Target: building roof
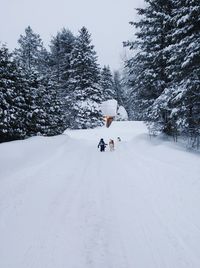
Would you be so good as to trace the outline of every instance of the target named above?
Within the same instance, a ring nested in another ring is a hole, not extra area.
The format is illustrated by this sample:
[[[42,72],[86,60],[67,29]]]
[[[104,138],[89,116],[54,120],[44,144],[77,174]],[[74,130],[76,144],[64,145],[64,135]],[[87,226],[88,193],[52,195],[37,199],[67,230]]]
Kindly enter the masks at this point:
[[[100,107],[102,112],[104,116],[116,116],[117,114],[117,101],[115,99],[111,99],[103,102],[102,103]]]

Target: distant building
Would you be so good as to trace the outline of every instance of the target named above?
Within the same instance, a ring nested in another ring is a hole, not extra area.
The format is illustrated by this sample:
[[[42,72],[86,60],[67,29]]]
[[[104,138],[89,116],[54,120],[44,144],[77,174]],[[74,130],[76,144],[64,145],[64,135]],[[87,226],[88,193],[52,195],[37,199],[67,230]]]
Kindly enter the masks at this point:
[[[109,100],[102,102],[101,106],[101,110],[103,114],[105,121],[106,127],[109,127],[117,115],[117,108],[118,104],[116,100],[112,99],[110,100]]]
[[[109,127],[111,124],[113,120],[121,121],[125,121],[128,120],[128,115],[124,107],[123,106],[119,106],[118,108],[118,104],[116,100],[115,99],[111,99],[106,101],[105,101],[101,103],[100,108],[103,114],[106,126],[107,127]]]

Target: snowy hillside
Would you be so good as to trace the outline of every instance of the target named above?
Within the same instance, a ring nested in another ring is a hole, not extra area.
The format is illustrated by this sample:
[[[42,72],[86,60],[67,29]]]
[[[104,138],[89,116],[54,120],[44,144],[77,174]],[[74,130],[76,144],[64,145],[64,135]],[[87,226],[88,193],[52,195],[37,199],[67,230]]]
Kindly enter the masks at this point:
[[[0,267],[5,268],[200,268],[200,262],[200,156],[196,155],[177,148],[172,144],[157,140],[149,140],[145,126],[140,122],[114,122],[109,129],[104,127],[91,130],[82,130],[66,131],[64,135],[49,138],[37,137],[21,141],[0,144]],[[101,153],[97,150],[97,145],[100,138],[104,138],[107,143],[111,137],[116,141],[116,151]],[[122,139],[121,143],[115,140],[118,136]]]

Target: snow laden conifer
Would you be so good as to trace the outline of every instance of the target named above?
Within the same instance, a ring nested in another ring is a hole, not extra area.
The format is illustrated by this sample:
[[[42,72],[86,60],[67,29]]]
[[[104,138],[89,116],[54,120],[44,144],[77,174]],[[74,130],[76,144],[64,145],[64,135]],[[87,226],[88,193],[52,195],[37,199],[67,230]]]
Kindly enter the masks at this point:
[[[51,40],[51,43],[50,47],[51,51],[50,56],[51,60],[52,76],[52,80],[54,80],[58,85],[63,96],[67,95],[68,84],[70,72],[71,64],[71,54],[74,44],[75,38],[71,31],[64,28],[59,32],[58,32],[56,36]]]
[[[57,108],[54,107],[55,102],[57,106],[59,100],[55,95],[57,96],[57,92],[53,93],[51,78],[50,60],[50,56],[43,46],[40,36],[34,33],[30,26],[25,29],[25,35],[21,35],[19,41],[19,48],[15,50],[15,58],[22,75],[25,88],[24,96],[26,104],[26,127],[27,135],[30,136],[41,134],[42,135],[54,135],[63,132],[65,123],[64,120]],[[54,118],[56,122],[58,117],[62,120],[63,119],[63,131],[58,127],[56,131],[54,126],[52,119]],[[56,85],[54,90],[57,90]]]
[[[75,41],[74,47],[72,51],[71,59],[70,82],[70,87],[69,85],[70,92],[67,98],[68,101],[71,105],[70,113],[71,123],[71,128],[91,128],[102,125],[102,114],[100,110],[99,105],[102,99],[102,94],[100,84],[99,86],[100,72],[99,67],[97,63],[97,56],[94,47],[91,43],[91,36],[88,31],[84,26],[80,31]]]
[[[43,46],[42,41],[39,35],[34,33],[29,25],[25,30],[25,34],[20,36],[18,41],[19,47],[14,51],[15,55],[15,59],[21,72],[23,79],[23,83],[26,89],[24,93],[24,97],[26,102],[26,108],[25,106],[27,116],[26,121],[26,128],[27,136],[32,136],[38,134],[44,134],[45,123],[47,115],[45,108],[42,102],[45,97],[45,89],[42,83],[42,78],[39,71],[40,67],[41,54]]]
[[[170,94],[165,94],[166,101],[171,107],[171,112],[170,116],[175,128],[176,128],[179,133],[183,133],[192,136],[197,143],[200,135],[200,2],[192,0],[190,1],[186,0],[180,1],[174,1],[173,18],[172,20],[174,27],[171,33],[172,39],[172,43],[169,49],[170,56],[169,60],[171,77],[172,82],[169,90]]]
[[[134,103],[138,114],[142,114],[143,119],[155,122],[155,124],[165,132],[170,134],[169,117],[168,111],[166,107],[153,106],[154,102],[162,93],[168,85],[170,81],[168,71],[168,53],[166,49],[170,44],[169,33],[172,27],[171,24],[172,0],[146,0],[146,6],[143,8],[137,9],[140,19],[138,22],[130,22],[137,29],[136,36],[136,41],[127,42],[124,44],[134,51],[134,55],[125,63],[129,71],[129,85],[131,85],[133,92]]]
[[[45,107],[45,111],[47,114],[46,118],[44,122],[45,127],[44,129],[45,133],[43,134],[50,136],[61,134],[69,125],[65,114],[63,110],[63,103],[60,97],[58,86],[51,78],[52,77],[46,77],[48,78],[43,81],[44,90],[45,94],[42,102]]]
[[[129,82],[130,78],[129,69],[125,67],[124,69],[123,67],[122,73],[118,75],[119,74],[117,74],[116,78],[114,73],[114,80],[117,86],[119,82],[118,83],[119,76],[120,78],[120,83],[118,87],[120,89],[118,94],[117,92],[117,95],[119,95],[118,100],[118,103],[123,106],[126,110],[128,114],[129,119],[132,120],[139,120],[139,119],[141,115],[138,111],[140,109],[136,109],[136,105],[135,104],[136,98],[133,97],[133,94],[136,92],[132,90],[132,83]],[[118,92],[118,90],[115,91]],[[137,115],[135,114],[138,113]]]
[[[100,82],[100,84],[102,88],[102,97],[104,101],[111,99],[115,99],[116,97],[116,95],[114,91],[114,87],[113,76],[112,74],[109,66],[104,66],[101,71]]]
[[[121,71],[116,70],[115,72],[114,70],[113,79],[113,87],[115,94],[115,99],[117,100],[118,104],[118,105],[123,106],[125,107],[127,102],[127,98],[126,93],[127,93],[124,86],[122,76],[123,75],[119,72]]]
[[[155,118],[158,118],[158,111],[162,109],[166,111],[165,116],[168,126],[169,134],[173,134],[177,140],[177,135],[188,135],[191,139],[191,145],[199,147],[200,145],[200,41],[200,23],[199,19],[200,15],[200,3],[197,1],[177,1],[173,1],[172,15],[170,19],[172,27],[168,36],[170,39],[170,45],[165,50],[168,56],[167,60],[168,64],[167,70],[170,82],[162,93],[154,103],[152,108]]]
[[[61,103],[61,107],[63,114],[65,117],[65,124],[67,128],[69,125],[69,119],[70,115],[69,112],[71,104],[66,100],[68,100],[67,96],[69,95],[69,79],[71,67],[71,54],[74,44],[75,38],[71,31],[64,28],[59,32],[57,34],[51,41],[50,49],[51,49],[50,55],[51,77],[51,81],[56,85],[57,91],[57,95],[60,99]]]
[[[38,72],[40,61],[41,55],[43,48],[42,40],[38,34],[34,33],[30,26],[28,26],[25,30],[25,34],[20,36],[19,41],[18,39],[19,48],[15,49],[15,59],[20,67],[23,71],[23,73],[29,76],[33,74]]]
[[[22,92],[23,92],[23,86],[21,78],[16,66],[7,48],[4,45],[0,47],[0,142],[8,141],[18,139],[24,138],[26,134],[25,127],[25,114],[23,109],[24,107],[24,100]]]

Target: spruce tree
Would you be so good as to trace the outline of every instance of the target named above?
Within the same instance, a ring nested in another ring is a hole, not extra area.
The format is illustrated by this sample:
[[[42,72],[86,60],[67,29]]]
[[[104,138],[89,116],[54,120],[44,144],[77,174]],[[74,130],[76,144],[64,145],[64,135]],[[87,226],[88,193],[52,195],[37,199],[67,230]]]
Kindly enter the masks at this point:
[[[39,72],[41,54],[43,51],[43,46],[42,41],[39,35],[33,32],[33,31],[29,25],[25,30],[25,35],[20,35],[20,37],[18,41],[19,47],[18,49],[15,49],[15,59],[22,70],[24,74],[29,75],[33,75],[31,74]]]
[[[200,136],[200,19],[200,5],[199,1],[177,0],[175,2],[174,0],[173,19],[174,28],[171,34],[172,38],[172,44],[169,51],[171,56],[169,57],[171,77],[173,82],[169,90],[171,93],[167,98],[167,102],[172,108],[171,117],[176,127],[179,132],[192,135],[196,138]]]
[[[71,58],[71,54],[74,44],[75,38],[71,31],[68,30],[64,28],[59,32],[57,34],[51,41],[50,49],[51,49],[50,57],[51,61],[50,60],[52,71],[52,79],[56,82],[57,82],[58,86],[62,88],[63,94],[65,96],[67,92],[67,87],[68,89],[67,83],[69,79],[71,64],[70,65]]]
[[[117,100],[118,104],[118,105],[123,106],[125,107],[126,97],[124,93],[125,93],[123,86],[121,75],[119,71],[114,71],[113,80],[113,90],[115,93],[115,99]]]
[[[141,113],[137,112],[140,110],[136,108],[135,102],[137,99],[138,98],[134,97],[135,91],[134,92],[132,83],[133,79],[130,76],[129,69],[126,67],[123,68],[120,81],[120,87],[119,102],[126,110],[128,114],[129,119],[132,120],[139,120],[141,115]],[[114,76],[115,78],[115,75]],[[118,78],[118,75],[117,76]]]
[[[102,96],[104,101],[111,99],[115,99],[116,97],[116,95],[114,91],[114,86],[113,77],[109,66],[104,66],[101,71],[101,75],[100,84],[102,88],[102,90],[103,96]]]
[[[68,97],[69,95],[69,79],[71,67],[71,55],[74,44],[75,38],[71,31],[64,28],[59,32],[57,34],[51,41],[50,49],[51,49],[50,55],[51,77],[51,83],[53,83],[56,87],[57,94],[57,98],[60,98],[60,108],[65,118],[65,127],[69,127],[70,111],[69,113],[71,104]]]
[[[170,79],[168,72],[168,61],[169,55],[166,49],[170,44],[169,34],[172,27],[171,22],[172,4],[172,0],[146,0],[146,7],[144,8],[137,9],[141,19],[137,22],[130,22],[137,29],[135,41],[127,42],[124,44],[132,50],[136,51],[134,56],[126,62],[126,65],[129,70],[129,74],[130,78],[129,82],[134,92],[133,96],[136,100],[135,105],[138,110],[137,113],[143,114],[143,119],[159,123],[161,130],[167,133],[170,133],[169,116],[168,109],[165,107],[153,106],[155,101],[168,86]]]
[[[18,139],[24,138],[26,134],[25,125],[25,114],[23,109],[24,105],[24,100],[22,92],[23,92],[23,84],[19,73],[17,69],[16,65],[12,59],[12,57],[5,45],[0,47],[0,142],[8,141]]]
[[[80,31],[75,41],[74,47],[72,51],[71,63],[70,80],[70,92],[68,96],[68,100],[71,105],[71,128],[92,128],[97,126],[102,125],[102,115],[100,110],[99,105],[102,99],[102,94],[101,89],[99,85],[100,73],[99,67],[97,63],[97,56],[94,47],[91,43],[91,36],[88,31],[84,26]]]
[[[200,25],[199,21],[200,11],[200,4],[196,1],[182,1],[178,0],[173,2],[173,6],[171,19],[171,24],[173,27],[169,33],[170,46],[166,48],[168,55],[168,66],[167,70],[170,78],[170,82],[167,87],[157,99],[154,103],[153,110],[156,119],[158,116],[158,111],[164,108],[164,109],[168,111],[167,123],[171,130],[169,134],[173,134],[177,137],[178,134],[183,134],[189,136],[193,139],[193,145],[199,146],[200,126],[200,85],[200,46],[199,42],[200,38]]]
[[[61,106],[61,102],[57,96],[55,101],[54,97],[58,95],[56,91],[54,94],[52,87],[51,76],[52,72],[50,66],[50,55],[43,46],[42,41],[39,35],[33,32],[30,26],[25,29],[25,36],[21,35],[19,41],[19,48],[15,50],[15,58],[22,75],[25,88],[24,96],[26,105],[25,104],[26,116],[26,123],[27,135],[30,136],[41,134],[42,135],[53,135],[56,133],[63,133],[55,131],[55,127],[51,127],[53,117],[56,122],[59,115],[61,121],[63,118],[63,127],[64,129],[65,123],[63,116],[60,116],[60,111],[57,113],[58,109],[52,106],[60,104]],[[57,90],[56,84],[53,90]],[[59,127],[60,132],[62,128]],[[54,110],[55,114],[52,114]]]

